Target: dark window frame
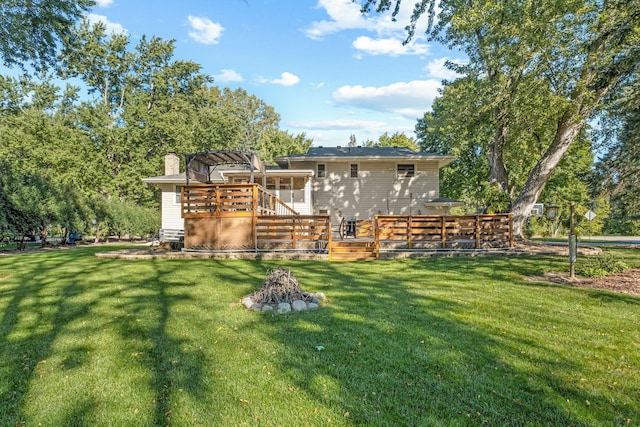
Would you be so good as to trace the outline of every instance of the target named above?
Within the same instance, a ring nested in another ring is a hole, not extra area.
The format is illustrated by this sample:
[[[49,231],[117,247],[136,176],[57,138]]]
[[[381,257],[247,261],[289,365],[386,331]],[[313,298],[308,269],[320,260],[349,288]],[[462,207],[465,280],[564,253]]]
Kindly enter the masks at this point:
[[[174,204],[176,204],[178,205],[182,203],[181,197],[182,185],[176,185],[175,187]]]
[[[358,178],[359,174],[359,167],[358,163],[351,163],[349,167],[349,176],[352,178]]]
[[[397,177],[400,178],[408,178],[415,177],[416,175],[416,165],[411,163],[399,163],[396,165],[396,169]]]

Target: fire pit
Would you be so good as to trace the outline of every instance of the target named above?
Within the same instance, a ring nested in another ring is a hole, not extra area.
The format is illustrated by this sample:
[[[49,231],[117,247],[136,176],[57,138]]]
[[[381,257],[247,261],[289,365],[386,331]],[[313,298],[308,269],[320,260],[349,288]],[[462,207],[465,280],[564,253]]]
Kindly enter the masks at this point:
[[[304,292],[300,287],[298,281],[290,270],[283,268],[279,268],[267,275],[259,290],[243,298],[242,303],[247,309],[259,311],[275,311],[282,313],[293,311],[300,311],[316,309],[319,307],[320,301],[325,299],[324,293],[314,293]]]

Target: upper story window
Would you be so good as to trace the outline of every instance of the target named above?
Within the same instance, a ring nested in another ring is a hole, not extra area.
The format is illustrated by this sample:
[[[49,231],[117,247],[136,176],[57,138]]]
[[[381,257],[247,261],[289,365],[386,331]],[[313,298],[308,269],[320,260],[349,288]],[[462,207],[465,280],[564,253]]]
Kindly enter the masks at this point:
[[[324,164],[318,164],[317,167],[317,177],[320,178],[325,178],[326,176],[326,165]]]
[[[415,175],[415,165],[413,164],[397,164],[397,176],[400,178],[405,178],[414,177]]]
[[[350,164],[350,177],[353,178],[357,178],[358,176],[358,164]]]

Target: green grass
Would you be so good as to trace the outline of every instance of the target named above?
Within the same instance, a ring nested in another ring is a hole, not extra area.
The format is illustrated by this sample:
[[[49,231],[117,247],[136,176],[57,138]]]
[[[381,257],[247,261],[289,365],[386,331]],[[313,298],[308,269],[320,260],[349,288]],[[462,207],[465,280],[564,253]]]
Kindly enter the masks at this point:
[[[314,261],[116,260],[94,258],[96,251],[114,249],[89,247],[0,257],[0,425],[87,426],[173,425],[177,426],[326,425],[523,426],[640,425],[640,297],[529,282],[524,277],[567,268],[565,257],[481,257],[341,263]],[[267,273],[280,265],[293,271],[305,291],[326,293],[328,299],[320,310],[286,315],[251,312],[242,307],[240,299],[258,288]],[[640,266],[640,257],[635,250],[612,250],[633,266]]]

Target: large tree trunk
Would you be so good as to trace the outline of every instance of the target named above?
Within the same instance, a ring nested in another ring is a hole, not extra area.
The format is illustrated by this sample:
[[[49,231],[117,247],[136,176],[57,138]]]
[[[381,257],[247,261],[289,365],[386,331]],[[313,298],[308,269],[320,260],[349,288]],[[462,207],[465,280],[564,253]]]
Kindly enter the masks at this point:
[[[504,160],[504,149],[507,139],[508,127],[507,118],[503,116],[498,118],[498,123],[496,127],[496,131],[488,152],[490,171],[489,181],[491,186],[497,185],[500,190],[506,194],[509,194],[509,187],[507,171]]]
[[[562,159],[570,146],[582,129],[589,114],[586,115],[576,114],[572,112],[565,112],[558,126],[553,142],[530,173],[526,182],[512,206],[513,222],[513,232],[516,237],[523,238],[524,226],[534,205],[537,201],[545,186],[554,170]]]

